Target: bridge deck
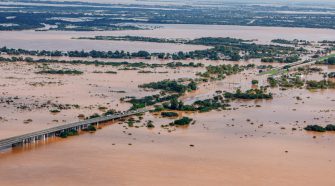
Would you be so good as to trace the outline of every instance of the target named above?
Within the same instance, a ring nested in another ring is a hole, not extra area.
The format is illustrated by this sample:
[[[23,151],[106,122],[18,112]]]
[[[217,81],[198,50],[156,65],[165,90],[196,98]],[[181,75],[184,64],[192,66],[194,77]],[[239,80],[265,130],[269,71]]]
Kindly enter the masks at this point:
[[[146,109],[141,109],[139,110],[126,112],[124,113],[120,113],[112,115],[95,118],[77,122],[58,126],[34,132],[12,137],[5,139],[0,140],[0,149],[8,147],[13,145],[14,144],[20,143],[24,140],[32,138],[49,134],[59,132],[65,130],[83,126],[88,125],[96,124],[97,123],[110,121],[115,119],[119,119],[125,117],[135,115],[141,113],[143,113],[147,111]]]

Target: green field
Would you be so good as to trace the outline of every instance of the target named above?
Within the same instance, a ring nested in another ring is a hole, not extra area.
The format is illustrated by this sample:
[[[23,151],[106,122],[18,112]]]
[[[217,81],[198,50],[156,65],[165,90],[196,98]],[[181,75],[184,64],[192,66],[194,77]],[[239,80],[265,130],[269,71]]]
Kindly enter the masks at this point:
[[[335,52],[334,54],[330,54],[330,55],[319,58],[318,61],[323,61],[329,59],[327,58],[335,57]]]
[[[271,75],[275,75],[279,73],[279,70],[277,69],[273,69],[265,72],[260,73],[260,75],[267,75],[265,74]]]
[[[263,72],[258,75],[271,75],[272,76],[277,75],[281,73],[282,74],[286,73],[289,71],[286,69],[271,69],[271,70],[264,72]]]

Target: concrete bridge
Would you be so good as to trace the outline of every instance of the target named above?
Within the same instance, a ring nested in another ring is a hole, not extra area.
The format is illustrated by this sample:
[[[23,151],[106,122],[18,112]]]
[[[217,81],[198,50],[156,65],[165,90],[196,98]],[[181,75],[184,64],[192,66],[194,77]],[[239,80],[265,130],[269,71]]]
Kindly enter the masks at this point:
[[[45,140],[50,137],[58,136],[60,133],[68,131],[73,130],[79,131],[86,128],[91,125],[97,125],[100,123],[111,121],[138,114],[147,112],[147,110],[145,109],[140,109],[138,110],[130,111],[126,112],[118,113],[101,117],[86,120],[68,124],[58,126],[26,134],[12,137],[10,138],[0,140],[0,149],[10,148],[16,146],[23,145],[27,143],[33,143],[38,140]]]

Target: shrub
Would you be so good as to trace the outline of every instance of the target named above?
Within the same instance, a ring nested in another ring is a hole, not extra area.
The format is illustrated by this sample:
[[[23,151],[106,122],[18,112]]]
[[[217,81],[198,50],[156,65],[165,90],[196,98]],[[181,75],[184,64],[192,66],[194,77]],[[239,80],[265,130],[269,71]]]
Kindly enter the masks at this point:
[[[92,115],[88,118],[91,119],[100,117],[100,115],[96,113]]]
[[[92,125],[90,125],[85,129],[82,130],[84,131],[96,131],[96,127]]]
[[[147,123],[146,127],[149,128],[154,128],[156,126],[153,125],[153,121],[149,120]]]
[[[272,77],[268,77],[267,82],[268,80],[268,82],[271,87],[275,87],[279,84],[278,83],[276,79]]]
[[[112,115],[118,112],[114,109],[109,109],[111,110],[107,110],[103,115],[105,116],[110,115]]]
[[[133,127],[134,125],[134,121],[133,120],[129,120],[127,121],[128,127]]]
[[[164,107],[160,105],[156,105],[155,107],[154,105],[155,109],[154,110],[150,110],[150,112],[159,112],[164,110]]]

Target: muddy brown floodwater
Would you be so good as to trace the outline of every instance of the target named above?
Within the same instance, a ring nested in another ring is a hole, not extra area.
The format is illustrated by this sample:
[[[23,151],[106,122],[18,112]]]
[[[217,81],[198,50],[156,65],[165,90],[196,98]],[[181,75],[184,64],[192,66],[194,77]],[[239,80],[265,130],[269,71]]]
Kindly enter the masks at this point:
[[[214,25],[168,24],[156,24],[152,26],[158,26],[161,28],[150,30],[133,30],[111,31],[78,32],[72,31],[50,31],[46,32],[32,31],[0,31],[0,46],[6,46],[12,48],[21,48],[31,50],[101,50],[105,51],[112,50],[122,50],[132,52],[136,52],[140,50],[145,50],[151,52],[167,52],[172,53],[174,52],[200,50],[208,48],[207,46],[175,44],[163,43],[141,42],[115,41],[85,40],[72,39],[72,38],[83,37],[106,36],[137,36],[161,38],[178,38],[191,39],[203,37],[229,37],[253,40],[256,39],[258,43],[264,43],[268,44],[273,39],[300,39],[312,41],[331,40],[335,40],[335,30],[327,29],[295,28],[271,27],[249,26]]]
[[[274,95],[274,100],[258,101],[232,101],[232,110],[214,111],[207,113],[186,113],[182,114],[196,120],[196,124],[183,128],[173,128],[169,131],[159,126],[169,124],[173,120],[146,113],[142,122],[130,127],[121,122],[108,123],[95,133],[86,133],[64,139],[58,138],[0,152],[0,185],[22,186],[45,185],[95,185],[99,186],[110,185],[223,185],[280,186],[313,185],[331,186],[335,185],[333,177],[335,173],[335,133],[313,133],[304,131],[303,127],[309,124],[318,124],[324,126],[335,122],[335,89],[312,91],[301,89],[280,90],[275,88],[270,90]],[[22,62],[10,63],[1,62],[0,67],[0,98],[6,101],[0,103],[0,139],[80,120],[76,117],[81,114],[88,116],[94,113],[103,113],[98,108],[102,106],[110,109],[127,110],[130,105],[119,101],[121,97],[128,96],[140,97],[157,93],[159,91],[146,91],[137,87],[141,84],[165,79],[188,78],[195,78],[197,72],[203,72],[205,68],[181,68],[173,69],[167,68],[143,69],[157,72],[143,74],[133,70],[119,70],[115,67],[103,66],[59,64],[48,64],[51,69],[75,69],[83,71],[83,75],[59,75],[37,74],[42,65]],[[238,88],[245,90],[252,87],[251,80],[258,79],[261,85],[266,85],[266,77],[257,75],[257,70],[251,69],[236,75],[232,75],[221,81],[204,83],[199,86],[199,90],[187,94],[180,99],[188,103],[213,96],[216,90],[232,91]],[[44,107],[40,105],[51,103],[65,105],[69,103],[70,107],[56,114],[50,112],[51,107]],[[145,128],[144,123],[151,119],[156,128],[151,129]],[[322,80],[322,74],[314,74],[305,78]],[[215,62],[202,60],[206,65],[233,62]],[[320,66],[326,71],[335,71],[333,66]],[[95,73],[117,70],[117,74]],[[152,60],[147,63],[165,63],[166,61]],[[258,60],[248,62],[260,64]],[[295,99],[298,95],[301,99]]]

